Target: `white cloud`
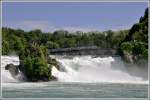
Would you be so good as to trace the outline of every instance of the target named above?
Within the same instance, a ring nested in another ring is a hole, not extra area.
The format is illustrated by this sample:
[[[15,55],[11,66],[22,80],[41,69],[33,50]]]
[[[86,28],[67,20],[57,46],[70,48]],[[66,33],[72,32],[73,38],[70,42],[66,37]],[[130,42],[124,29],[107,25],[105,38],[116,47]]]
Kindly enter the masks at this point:
[[[8,27],[18,29],[22,29],[28,31],[36,29],[41,29],[41,30],[46,32],[51,31],[53,31],[54,27],[55,26],[50,23],[46,21],[42,21],[38,20],[40,21],[36,20],[24,20],[26,21],[23,21],[19,22],[21,21],[16,21],[6,22],[2,25],[5,27]]]
[[[40,29],[43,31],[51,31],[52,30],[53,32],[54,26],[55,25],[51,25],[49,22],[45,21],[24,21],[20,23],[22,27],[23,26],[26,30]]]
[[[64,27],[60,28],[71,32],[81,31],[83,32],[96,31],[100,31],[100,29],[98,29],[90,27],[73,27],[69,26],[68,27]]]
[[[7,27],[9,27],[17,29],[19,28],[24,30],[28,31],[36,29],[40,29],[45,32],[53,32],[57,30],[62,30],[60,29],[65,30],[66,30],[70,32],[82,31],[82,32],[97,31],[103,31],[110,30],[108,29],[105,27],[96,28],[93,26],[85,26],[87,27],[83,26],[85,27],[81,26],[83,27],[79,26],[62,26],[56,25],[52,23],[47,21],[33,20],[25,20],[27,21],[17,22],[12,22],[9,24],[7,24]],[[115,27],[112,29],[111,30],[116,31],[120,29],[128,29],[127,27],[123,26],[118,26],[116,27]]]
[[[65,30],[66,30],[70,32],[82,31],[85,32],[94,31],[98,31],[96,30],[100,31],[100,29],[98,29],[90,27],[82,27],[76,26],[78,27],[74,26],[57,26],[49,22],[45,21],[36,21],[38,20],[33,21],[27,20],[29,21],[24,21],[20,23],[19,23],[21,27],[22,28],[29,31],[30,30],[37,29],[41,29],[43,31],[49,32],[53,32],[57,30],[62,30],[60,29]]]

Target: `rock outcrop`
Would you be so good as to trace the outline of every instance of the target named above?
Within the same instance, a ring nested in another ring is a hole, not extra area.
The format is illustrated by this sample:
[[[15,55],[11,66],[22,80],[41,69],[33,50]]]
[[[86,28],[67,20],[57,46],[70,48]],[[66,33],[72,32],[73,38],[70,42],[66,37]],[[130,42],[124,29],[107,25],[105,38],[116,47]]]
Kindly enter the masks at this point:
[[[10,74],[11,72],[12,77],[16,78],[15,77],[19,74],[19,71],[18,66],[12,64],[8,64],[5,66],[5,70],[9,70]]]

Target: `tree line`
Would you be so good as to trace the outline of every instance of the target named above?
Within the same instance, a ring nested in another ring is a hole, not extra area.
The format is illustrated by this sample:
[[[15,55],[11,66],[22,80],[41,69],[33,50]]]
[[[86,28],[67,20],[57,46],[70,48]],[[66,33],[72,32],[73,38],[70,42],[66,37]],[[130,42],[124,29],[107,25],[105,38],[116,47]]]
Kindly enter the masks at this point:
[[[20,29],[14,29],[3,27],[2,30],[2,34],[3,38],[2,43],[2,53],[3,55],[7,55],[12,53],[14,52],[17,54],[21,51],[28,45],[32,43],[44,46],[48,49],[64,48],[90,46],[97,46],[101,48],[118,48],[120,44],[125,38],[128,32],[128,30],[124,30],[116,31],[109,30],[104,32],[92,31],[94,32],[83,32],[79,31],[72,33],[69,32],[64,30],[59,30],[52,33],[44,33],[40,30],[39,29],[30,31],[31,32],[26,32]]]

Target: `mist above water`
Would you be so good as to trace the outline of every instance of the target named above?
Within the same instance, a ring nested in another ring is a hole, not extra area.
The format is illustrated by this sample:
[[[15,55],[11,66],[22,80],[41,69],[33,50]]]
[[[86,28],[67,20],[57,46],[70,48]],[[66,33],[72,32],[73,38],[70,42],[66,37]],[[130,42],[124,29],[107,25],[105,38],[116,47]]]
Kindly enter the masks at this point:
[[[58,70],[54,67],[53,66],[52,74],[56,77],[57,77],[59,81],[64,82],[102,82],[121,83],[148,83],[146,75],[147,76],[148,71],[147,73],[146,67],[145,69],[144,67],[142,71],[140,68],[133,66],[129,66],[134,68],[129,68],[127,65],[126,67],[123,61],[122,61],[120,57],[101,57],[83,56],[77,56],[70,58],[55,56],[53,57],[56,58],[59,63],[60,67],[60,70]],[[144,73],[145,75],[143,75],[143,71]]]

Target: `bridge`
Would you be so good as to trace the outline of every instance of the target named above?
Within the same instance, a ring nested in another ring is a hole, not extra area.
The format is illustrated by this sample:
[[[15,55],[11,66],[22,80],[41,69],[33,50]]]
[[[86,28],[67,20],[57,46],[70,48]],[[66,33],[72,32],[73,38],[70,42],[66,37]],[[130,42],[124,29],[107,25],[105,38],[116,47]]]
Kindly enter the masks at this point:
[[[104,48],[100,48],[96,46],[91,46],[89,47],[81,47],[71,48],[67,48],[53,49],[49,49],[50,54],[55,55],[94,55],[109,56],[113,56],[117,55],[117,50],[116,49]]]

